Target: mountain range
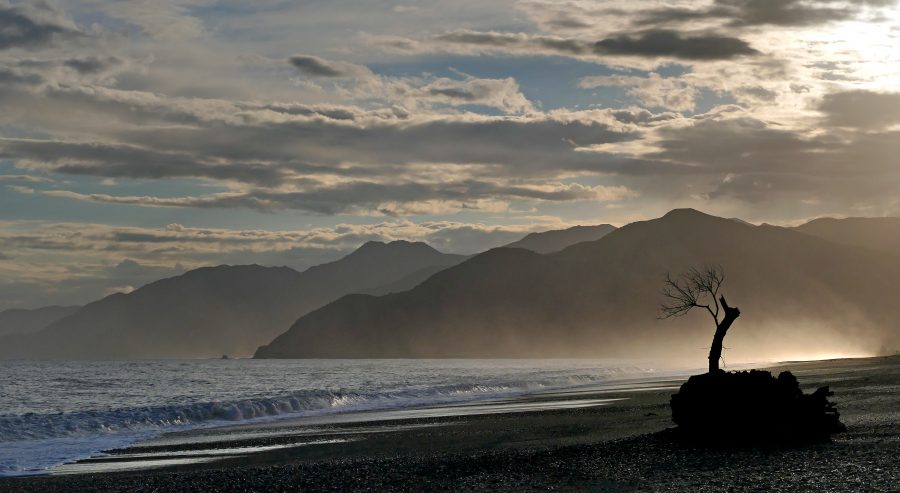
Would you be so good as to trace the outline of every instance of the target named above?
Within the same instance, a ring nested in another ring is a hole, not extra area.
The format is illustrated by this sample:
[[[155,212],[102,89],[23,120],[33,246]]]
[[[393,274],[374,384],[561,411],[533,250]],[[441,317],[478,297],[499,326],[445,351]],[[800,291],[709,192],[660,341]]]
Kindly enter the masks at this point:
[[[108,359],[213,357],[223,355],[249,356],[259,346],[279,334],[301,315],[343,295],[355,292],[376,291],[380,286],[391,285],[395,289],[409,289],[419,281],[414,275],[422,270],[445,268],[461,261],[466,257],[441,253],[425,244],[398,241],[389,243],[369,242],[340,260],[310,268],[301,273],[286,267],[264,267],[256,265],[206,267],[148,284],[128,294],[118,293],[89,304],[33,333],[9,335],[0,339],[0,358]]]
[[[837,346],[882,353],[900,346],[900,336],[894,322],[900,314],[890,296],[900,279],[900,262],[895,245],[900,245],[900,219],[818,219],[793,229],[714,217],[689,209],[675,210],[658,219],[634,223],[618,228],[602,225],[531,234],[512,244],[473,256],[443,254],[423,243],[370,241],[342,259],[299,272],[289,268],[252,265],[205,267],[149,284],[127,294],[115,294],[81,307],[55,307],[0,312],[0,358],[100,359],[216,357],[220,355],[270,357],[488,357],[651,356],[654,352],[686,354],[699,361],[712,323],[700,313],[665,322],[655,319],[663,275],[706,263],[720,264],[726,270],[729,301],[740,306],[745,313],[728,339],[736,354],[761,355],[775,347],[791,350],[801,347],[826,353]]]
[[[900,257],[887,252],[816,237],[814,233],[767,225],[756,226],[687,209],[675,210],[658,219],[627,224],[595,241],[582,242],[546,256],[517,248],[496,248],[439,272],[411,290],[380,296],[351,294],[299,318],[289,330],[255,352],[258,358],[493,357],[650,356],[681,354],[702,362],[713,322],[702,312],[664,322],[657,319],[661,285],[667,272],[676,274],[696,265],[719,264],[726,271],[726,297],[744,313],[727,340],[734,356],[763,358],[779,351],[825,352],[839,348],[876,352],[900,344],[900,307],[893,294],[900,283]]]

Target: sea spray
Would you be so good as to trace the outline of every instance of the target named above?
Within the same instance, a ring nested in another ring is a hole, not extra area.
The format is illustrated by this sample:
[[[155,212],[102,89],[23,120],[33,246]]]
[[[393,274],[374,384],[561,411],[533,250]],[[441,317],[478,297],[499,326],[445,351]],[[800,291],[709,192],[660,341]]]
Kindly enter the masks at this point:
[[[96,362],[2,362],[2,370],[10,377],[0,400],[0,475],[23,474],[91,455],[169,431],[302,416],[417,407],[510,397],[542,391],[595,385],[631,376],[659,375],[652,367],[634,362],[593,360],[379,360],[304,360],[292,361],[212,360],[204,361]]]

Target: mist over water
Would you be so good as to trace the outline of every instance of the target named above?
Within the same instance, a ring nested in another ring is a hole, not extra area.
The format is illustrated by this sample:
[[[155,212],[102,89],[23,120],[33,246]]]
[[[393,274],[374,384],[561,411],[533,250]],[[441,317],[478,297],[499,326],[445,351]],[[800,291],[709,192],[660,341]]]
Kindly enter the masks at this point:
[[[366,410],[415,407],[521,395],[546,390],[593,386],[625,378],[662,376],[676,369],[641,360],[213,360],[102,362],[0,362],[0,371],[6,377],[0,399],[0,475],[28,474],[168,431],[264,420]]]

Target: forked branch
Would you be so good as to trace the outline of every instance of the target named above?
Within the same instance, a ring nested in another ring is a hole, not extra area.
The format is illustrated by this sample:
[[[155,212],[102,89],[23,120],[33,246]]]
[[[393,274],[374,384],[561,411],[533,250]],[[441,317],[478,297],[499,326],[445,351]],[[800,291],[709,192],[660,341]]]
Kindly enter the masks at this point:
[[[660,307],[660,318],[678,317],[684,315],[694,308],[702,308],[708,311],[718,325],[721,307],[718,298],[719,291],[724,281],[724,272],[720,266],[710,265],[702,268],[692,268],[677,278],[673,279],[670,274],[666,274],[662,293],[664,300]]]

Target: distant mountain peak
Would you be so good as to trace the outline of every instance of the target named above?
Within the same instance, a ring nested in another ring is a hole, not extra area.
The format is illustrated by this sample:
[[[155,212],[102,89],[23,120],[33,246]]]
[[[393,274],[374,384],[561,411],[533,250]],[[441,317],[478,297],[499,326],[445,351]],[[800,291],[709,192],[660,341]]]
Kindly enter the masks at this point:
[[[687,226],[708,227],[714,224],[725,224],[747,226],[754,226],[754,225],[740,219],[734,218],[726,218],[713,215],[691,208],[677,208],[670,211],[660,218],[649,222],[658,222],[671,225],[689,227]]]
[[[417,251],[433,253],[440,253],[440,252],[424,242],[412,242],[404,240],[396,240],[388,242],[372,240],[366,242],[350,255],[358,254],[385,253],[408,251]]]
[[[246,355],[265,341],[269,341],[302,315],[346,295],[378,289],[383,286],[388,292],[408,290],[439,270],[461,262],[466,257],[441,253],[424,243],[401,241],[387,243],[372,241],[342,259],[312,267],[301,273],[287,267],[266,267],[258,265],[221,265],[198,268],[177,276],[161,279],[128,293],[117,293],[87,305],[62,318],[49,319],[44,323],[32,323],[35,329],[26,334],[10,333],[0,341],[0,358],[120,359],[124,358],[189,357],[221,355]],[[14,327],[23,326],[21,322],[14,321]]]
[[[673,209],[664,215],[663,218],[684,217],[716,217],[692,208],[677,208]]]

